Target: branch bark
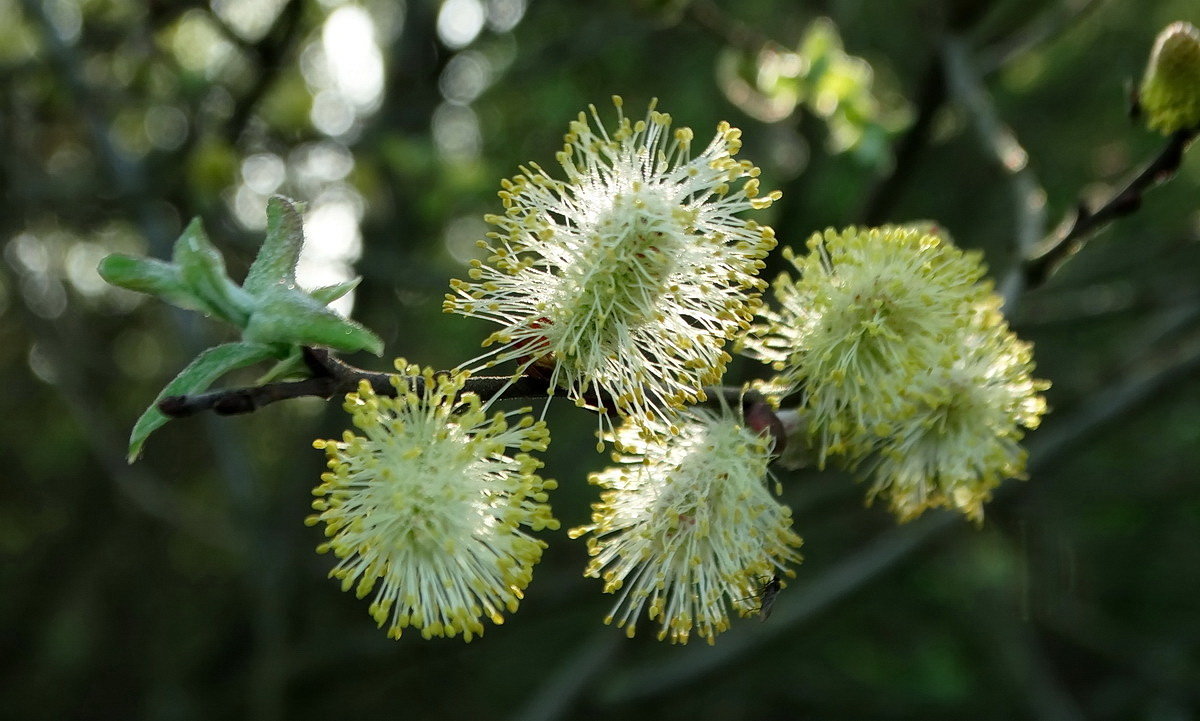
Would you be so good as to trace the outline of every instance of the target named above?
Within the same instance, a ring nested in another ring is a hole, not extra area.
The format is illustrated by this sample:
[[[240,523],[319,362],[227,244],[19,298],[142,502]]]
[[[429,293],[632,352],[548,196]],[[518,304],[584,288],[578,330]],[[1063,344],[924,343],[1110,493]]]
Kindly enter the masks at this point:
[[[1023,263],[1021,271],[1029,288],[1041,285],[1067,260],[1082,247],[1093,234],[1115,219],[1131,214],[1140,208],[1145,193],[1173,177],[1180,167],[1184,153],[1197,134],[1197,129],[1179,131],[1172,135],[1162,150],[1124,187],[1095,209],[1091,209],[1081,201],[1072,215],[1065,220],[1058,231],[1044,239],[1032,252]]]
[[[207,393],[164,397],[158,404],[159,410],[170,417],[181,418],[208,411],[221,415],[235,415],[249,413],[276,402],[303,397],[316,397],[328,399],[356,391],[362,382],[368,383],[377,395],[396,396],[393,378],[404,378],[413,391],[419,393],[423,391],[423,379],[419,376],[402,376],[398,374],[366,370],[343,362],[326,349],[305,347],[304,356],[313,377],[300,380],[276,382],[261,385],[211,391]],[[546,399],[564,394],[549,383],[549,378],[538,374],[526,374],[514,378],[510,376],[474,376],[467,379],[463,392],[474,393],[484,399]],[[745,409],[764,400],[759,392],[732,386],[714,386],[704,388],[710,406],[737,405]],[[584,399],[594,408],[613,408],[611,398],[590,396]]]

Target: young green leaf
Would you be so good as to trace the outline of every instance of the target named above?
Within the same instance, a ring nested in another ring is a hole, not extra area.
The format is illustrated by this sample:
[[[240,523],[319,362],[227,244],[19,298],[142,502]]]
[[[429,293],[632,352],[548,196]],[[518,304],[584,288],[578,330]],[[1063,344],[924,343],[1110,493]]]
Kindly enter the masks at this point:
[[[212,314],[216,314],[215,310],[202,299],[193,294],[184,283],[176,265],[149,258],[140,258],[118,254],[112,254],[103,259],[97,269],[100,276],[109,284],[138,292],[154,295],[180,308]]]
[[[253,313],[242,336],[248,341],[262,343],[280,343],[324,346],[346,352],[352,352],[365,349],[377,355],[382,354],[383,344],[380,338],[366,328],[327,309],[318,301],[298,289],[279,285],[270,288],[258,296],[259,307]]]
[[[341,283],[325,286],[309,291],[309,295],[322,304],[326,305],[344,296],[358,286],[363,278],[358,277]]]
[[[244,289],[251,294],[257,295],[274,284],[294,285],[296,265],[304,243],[304,238],[301,215],[291,201],[281,196],[272,196],[267,203],[267,227],[265,240],[249,270],[243,284]]]
[[[203,391],[224,374],[232,370],[274,357],[278,357],[278,349],[259,343],[236,342],[208,348],[199,355],[164,388],[135,424],[130,438],[127,459],[130,464],[136,461],[147,437],[154,431],[171,419],[157,409],[157,403],[165,397],[195,393]]]
[[[198,217],[189,224],[174,246],[173,261],[178,266],[180,275],[192,293],[210,305],[219,317],[238,327],[245,327],[253,302],[249,295],[228,277],[222,255],[208,239]]]
[[[292,377],[307,377],[313,375],[304,358],[302,347],[293,345],[290,349],[287,356],[277,362],[255,381],[255,385],[262,385]]]

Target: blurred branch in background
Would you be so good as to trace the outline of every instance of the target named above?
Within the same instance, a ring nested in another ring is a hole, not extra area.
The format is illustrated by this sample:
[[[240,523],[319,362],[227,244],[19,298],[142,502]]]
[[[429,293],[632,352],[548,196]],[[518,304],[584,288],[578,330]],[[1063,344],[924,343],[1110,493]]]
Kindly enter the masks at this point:
[[[721,39],[730,47],[735,48],[749,54],[755,54],[768,47],[778,47],[778,44],[767,35],[732,17],[711,0],[693,0],[686,4],[686,10],[689,18],[708,32]]]
[[[928,142],[934,120],[947,99],[946,80],[942,62],[934,56],[928,63],[921,76],[915,99],[916,114],[912,123],[896,143],[895,162],[890,172],[872,184],[861,209],[857,214],[863,224],[869,226],[879,225],[889,220],[893,209],[900,201],[903,189],[917,167],[918,159]]]
[[[304,6],[304,0],[288,0],[268,32],[259,42],[247,45],[244,40],[239,44],[251,54],[257,67],[253,83],[235,102],[233,111],[225,124],[227,141],[235,143],[240,139],[262,98],[277,80],[282,71],[286,68],[285,61],[295,50],[302,27],[300,21]],[[221,25],[229,35],[241,38],[222,21]]]
[[[1019,267],[1044,233],[1046,194],[1029,164],[1028,154],[1011,131],[999,118],[984,86],[981,75],[974,70],[969,49],[960,38],[948,38],[943,45],[942,54],[945,72],[954,99],[969,115],[984,147],[1005,173],[1011,185],[1015,215],[1012,264]],[[1014,307],[1022,291],[1013,281],[1024,277],[1019,273],[1010,273],[1000,285],[999,291],[1008,307]]]
[[[971,113],[978,129],[1007,172],[1014,174],[1012,181],[1018,204],[1017,242],[1027,242],[1038,218],[1029,193],[1040,189],[1030,171],[1026,167],[1010,168],[1006,163],[1017,160],[1017,155],[1004,155],[1014,150],[1015,138],[998,119],[983,88],[983,77],[997,73],[1046,44],[1058,39],[1100,7],[1104,0],[1071,0],[1064,3],[1057,3],[1042,13],[1033,15],[1028,23],[989,45],[976,50],[975,70],[971,65],[963,25],[944,40],[933,38],[933,44],[938,47],[928,65],[914,94],[916,110],[915,120],[896,143],[896,162],[893,168],[873,186],[858,216],[865,225],[878,225],[890,219],[891,208],[899,202],[902,189],[917,165],[916,160],[928,139],[935,118],[947,99],[947,68],[953,66],[956,98]],[[1003,297],[1012,295],[1001,288]],[[1015,149],[1023,152],[1018,143]]]
[[[1106,0],[1066,0],[1062,2],[1050,3],[1044,11],[1033,16],[1027,25],[1006,37],[980,50],[977,57],[978,66],[984,76],[995,72],[1044,45],[1060,38],[1066,32],[1082,23],[1102,6]]]
[[[1160,153],[1120,190],[1092,210],[1081,201],[1074,214],[1053,234],[1045,238],[1046,194],[1029,165],[1028,155],[1012,132],[998,117],[979,73],[974,71],[967,47],[961,39],[951,38],[946,41],[943,53],[945,69],[953,94],[961,106],[968,111],[983,144],[1009,177],[1015,204],[1014,244],[1011,268],[1000,283],[1000,291],[1010,309],[1014,307],[1025,288],[1041,286],[1057,268],[1081,248],[1088,238],[1114,220],[1134,212],[1141,207],[1143,193],[1175,176],[1181,164],[1184,153],[1196,134],[1193,129],[1175,132]]]
[[[622,643],[621,636],[606,627],[594,633],[575,648],[559,667],[553,671],[511,718],[515,721],[552,721],[563,718],[571,718],[573,704],[579,697],[587,692],[589,687],[601,673],[612,666]]]
[[[991,611],[987,618],[996,618],[1000,621],[981,622],[973,626],[984,647],[995,656],[998,665],[1002,666],[1013,683],[1022,685],[1026,691],[1023,699],[1032,717],[1044,721],[1085,721],[1088,717],[1071,695],[1061,677],[1061,670],[1054,666],[1038,631],[1029,624],[1004,612],[1003,602],[983,605],[981,616]]]
[[[170,230],[164,226],[161,213],[155,208],[148,181],[140,164],[129,159],[117,149],[113,141],[111,122],[104,114],[105,103],[92,91],[84,77],[83,63],[73,46],[66,42],[47,13],[46,4],[37,0],[21,0],[22,9],[34,22],[59,78],[67,89],[74,107],[84,122],[90,146],[98,159],[119,202],[129,208],[153,254],[158,255],[165,254],[172,239]]]

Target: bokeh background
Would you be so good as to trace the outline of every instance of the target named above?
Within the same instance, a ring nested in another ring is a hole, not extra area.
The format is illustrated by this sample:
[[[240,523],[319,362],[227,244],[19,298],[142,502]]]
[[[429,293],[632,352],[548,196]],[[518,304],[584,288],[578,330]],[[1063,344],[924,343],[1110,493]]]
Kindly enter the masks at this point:
[[[186,220],[200,215],[239,279],[262,236],[265,198],[276,192],[309,202],[301,282],[313,287],[360,273],[366,280],[342,308],[384,336],[389,354],[444,368],[476,355],[484,325],[440,312],[448,278],[463,275],[501,179],[532,159],[550,165],[569,118],[619,92],[634,115],[651,97],[702,140],[722,118],[744,129],[745,155],[764,167],[764,187],[784,190],[770,217],[782,242],[797,245],[822,227],[935,218],[964,247],[982,248],[998,279],[1010,270],[1019,241],[1048,231],[1080,201],[1102,198],[1165,143],[1128,119],[1128,96],[1158,30],[1173,20],[1200,21],[1194,0],[811,0],[599,0],[588,2],[537,0],[210,0],[0,0],[0,709],[8,719],[626,718],[631,719],[1193,719],[1200,712],[1200,153],[1193,150],[1175,180],[1147,195],[1138,213],[1111,225],[1046,284],[1009,306],[1014,327],[1033,342],[1054,411],[1030,438],[1031,479],[1004,485],[981,528],[940,512],[900,527],[847,474],[779,471],[807,556],[769,621],[741,620],[713,646],[673,647],[601,625],[611,600],[583,576],[585,545],[555,532],[520,611],[476,642],[384,638],[359,602],[325,578],[332,560],[314,553],[321,531],[302,524],[323,459],[309,441],[341,432],[338,404],[297,400],[239,418],[199,417],[171,423],[150,439],[144,459],[131,467],[123,459],[127,429],[162,386],[200,349],[230,338],[216,323],[104,285],[94,267],[112,251],[164,257]],[[553,502],[565,529],[587,521],[594,493],[585,476],[607,460],[593,451],[593,419],[566,403],[552,408],[547,474],[561,480]],[[730,378],[760,377],[764,369],[741,360]],[[386,368],[389,359],[352,358],[367,367]]]

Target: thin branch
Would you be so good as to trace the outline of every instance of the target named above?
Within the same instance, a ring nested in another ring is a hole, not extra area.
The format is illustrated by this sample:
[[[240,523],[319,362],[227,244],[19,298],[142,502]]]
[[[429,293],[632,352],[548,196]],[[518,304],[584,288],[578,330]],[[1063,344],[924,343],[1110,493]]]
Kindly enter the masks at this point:
[[[1131,214],[1140,208],[1145,193],[1173,177],[1180,167],[1184,153],[1197,134],[1195,129],[1178,131],[1171,136],[1162,150],[1124,187],[1095,209],[1090,209],[1082,200],[1072,215],[1068,217],[1056,232],[1046,238],[1032,250],[1020,269],[1025,283],[1030,287],[1037,287],[1046,281],[1063,263],[1084,246],[1089,237],[1115,219]]]
[[[1016,202],[1016,229],[1014,243],[1017,259],[1001,283],[1000,290],[1010,311],[1024,291],[1041,285],[1095,233],[1114,220],[1134,212],[1140,207],[1144,193],[1171,178],[1178,171],[1185,151],[1198,132],[1194,129],[1178,131],[1170,138],[1162,151],[1123,188],[1094,210],[1081,201],[1073,214],[1062,223],[1057,231],[1043,238],[1045,223],[1045,193],[1028,165],[1028,156],[1013,134],[1000,120],[983,85],[982,76],[970,59],[964,42],[956,38],[945,42],[943,56],[948,82],[960,104],[970,114],[978,132],[989,151],[1009,175]]]
[[[219,415],[235,415],[249,413],[276,402],[305,397],[318,397],[326,400],[357,391],[362,382],[368,383],[376,394],[383,396],[395,396],[397,392],[391,379],[402,377],[396,374],[369,371],[352,366],[334,358],[325,351],[319,350],[310,352],[326,354],[330,361],[328,369],[315,376],[301,380],[276,382],[263,385],[218,390],[200,394],[164,397],[159,403],[159,410],[171,417],[180,418],[211,410]],[[468,378],[464,391],[474,393],[483,398],[517,399],[550,397],[550,386],[546,380],[532,376],[522,376],[515,380],[508,376],[482,376]],[[422,393],[424,380],[419,376],[409,376],[405,378],[413,392]]]
[[[276,402],[304,397],[319,397],[327,400],[356,391],[362,382],[368,383],[376,394],[383,396],[395,396],[397,392],[392,379],[403,378],[414,392],[422,393],[424,380],[420,377],[365,370],[341,361],[327,349],[305,347],[304,352],[306,362],[313,376],[302,380],[277,382],[262,385],[218,390],[200,394],[169,396],[159,400],[159,410],[170,417],[181,418],[208,411],[221,415],[233,415],[249,413]],[[472,376],[467,379],[463,392],[475,394],[484,399],[545,399],[563,395],[550,384],[548,376],[527,373],[514,379],[510,376]],[[709,404],[739,405],[745,409],[763,400],[759,392],[731,386],[718,386],[704,388]],[[613,408],[611,399],[590,394],[583,399],[591,406],[597,408]]]
[[[946,41],[943,55],[948,82],[957,100],[970,115],[988,150],[1009,175],[1016,204],[1016,227],[1014,243],[1017,261],[1001,283],[1001,292],[1010,311],[1024,290],[1042,285],[1050,275],[1085,244],[1089,237],[1115,219],[1133,213],[1140,207],[1144,193],[1172,177],[1179,169],[1185,150],[1196,135],[1196,130],[1179,131],[1173,135],[1159,155],[1123,188],[1094,210],[1081,202],[1072,216],[1065,221],[1055,233],[1042,238],[1045,224],[1045,193],[1028,165],[1028,156],[1013,134],[1000,120],[983,85],[982,77],[969,58],[966,45],[959,38]]]
[[[985,75],[990,75],[1025,55],[1043,44],[1059,38],[1067,31],[1078,25],[1101,6],[1105,0],[1076,0],[1064,3],[1065,9],[1061,7],[1053,9],[1035,19],[1024,28],[980,51],[978,55],[978,63],[981,70]]]

